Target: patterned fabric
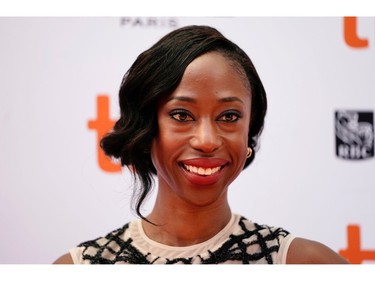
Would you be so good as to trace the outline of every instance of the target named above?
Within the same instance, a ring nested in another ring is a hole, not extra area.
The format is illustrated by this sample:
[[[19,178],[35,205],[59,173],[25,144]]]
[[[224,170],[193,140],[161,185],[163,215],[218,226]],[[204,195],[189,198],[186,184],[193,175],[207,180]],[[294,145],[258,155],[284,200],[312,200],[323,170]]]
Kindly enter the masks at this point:
[[[282,243],[289,234],[286,230],[279,228],[271,227],[254,223],[241,216],[236,215],[235,220],[225,233],[222,233],[219,238],[214,242],[220,241],[219,245],[210,246],[210,240],[197,245],[187,247],[191,252],[191,248],[196,250],[196,254],[189,256],[184,256],[184,251],[180,252],[173,257],[169,257],[158,255],[152,252],[154,245],[146,247],[147,243],[143,241],[136,243],[140,238],[134,240],[131,234],[138,228],[134,224],[132,228],[130,223],[102,237],[82,243],[76,248],[81,256],[79,262],[94,264],[113,264],[117,263],[136,264],[205,264],[238,263],[247,264],[256,263],[271,264],[280,262],[281,258],[277,256]],[[169,249],[179,249],[179,247],[163,246]]]

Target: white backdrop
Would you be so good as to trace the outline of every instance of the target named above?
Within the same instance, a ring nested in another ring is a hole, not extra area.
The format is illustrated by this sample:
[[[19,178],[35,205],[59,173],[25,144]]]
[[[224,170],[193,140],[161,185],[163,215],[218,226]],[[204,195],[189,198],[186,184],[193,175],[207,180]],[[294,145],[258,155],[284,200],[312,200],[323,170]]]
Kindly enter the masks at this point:
[[[149,47],[162,36],[175,28],[191,24],[207,24],[215,27],[245,50],[253,61],[262,79],[268,95],[269,109],[259,152],[255,161],[231,186],[230,199],[233,210],[257,222],[284,227],[295,235],[320,241],[338,252],[348,247],[347,227],[354,224],[360,231],[361,257],[368,257],[362,262],[371,263],[375,261],[375,204],[375,157],[361,160],[342,159],[336,156],[335,112],[346,110],[366,112],[371,116],[375,110],[375,18],[355,18],[356,33],[344,27],[344,18],[296,18],[230,17],[220,18],[158,17],[120,18],[116,17],[60,18],[10,18],[0,18],[0,263],[49,263],[79,243],[105,234],[135,217],[130,209],[131,179],[126,169],[121,173],[108,173],[99,167],[97,159],[97,132],[89,128],[88,122],[97,118],[97,96],[102,95],[109,97],[110,119],[118,117],[117,92],[123,75],[139,53]],[[345,41],[345,33],[357,37],[363,47],[350,46],[352,41]],[[145,214],[150,208],[153,201],[153,195],[145,206]],[[372,153],[374,132],[372,120]]]

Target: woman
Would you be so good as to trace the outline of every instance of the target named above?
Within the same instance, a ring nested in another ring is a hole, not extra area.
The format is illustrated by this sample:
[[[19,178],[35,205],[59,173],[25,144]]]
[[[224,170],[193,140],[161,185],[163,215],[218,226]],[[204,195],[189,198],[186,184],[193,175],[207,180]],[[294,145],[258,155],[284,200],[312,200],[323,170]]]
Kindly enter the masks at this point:
[[[233,214],[228,203],[228,188],[233,181],[254,159],[267,108],[266,94],[261,81],[249,57],[236,45],[213,28],[205,26],[187,26],[171,32],[139,56],[124,77],[119,94],[121,117],[116,123],[112,132],[103,138],[101,146],[108,156],[120,159],[122,164],[130,168],[139,186],[135,208],[140,219],[133,221],[101,238],[84,242],[54,263],[128,263],[132,264],[215,263],[346,263],[346,261],[329,248],[317,242],[295,237],[282,228],[256,224],[237,214]],[[154,175],[157,175],[158,184],[157,196],[153,210],[145,217],[141,212],[141,205],[151,190]]]

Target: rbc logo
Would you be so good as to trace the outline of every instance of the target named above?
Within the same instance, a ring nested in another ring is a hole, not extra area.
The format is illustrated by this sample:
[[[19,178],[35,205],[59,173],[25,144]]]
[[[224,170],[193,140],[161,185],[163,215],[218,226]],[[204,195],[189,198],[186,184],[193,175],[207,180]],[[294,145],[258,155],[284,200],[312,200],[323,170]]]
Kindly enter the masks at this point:
[[[336,155],[340,158],[350,160],[361,160],[370,158],[374,156],[374,140],[373,117],[373,112],[353,111],[346,110],[344,111],[336,111],[335,114],[336,146]]]

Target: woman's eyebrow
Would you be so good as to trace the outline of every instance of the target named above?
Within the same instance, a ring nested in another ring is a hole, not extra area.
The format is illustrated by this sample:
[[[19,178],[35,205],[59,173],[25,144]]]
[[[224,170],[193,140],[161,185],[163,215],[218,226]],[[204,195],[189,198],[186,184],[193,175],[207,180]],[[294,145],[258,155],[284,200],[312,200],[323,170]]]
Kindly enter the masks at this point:
[[[196,103],[197,103],[197,100],[193,98],[185,96],[174,96],[176,97],[172,97],[167,100],[169,101],[174,100],[187,102]]]
[[[239,98],[237,97],[225,97],[220,99],[219,98],[219,102],[224,102],[222,103],[229,102],[239,102],[243,104],[245,103]]]
[[[182,96],[178,96],[174,97],[171,97],[168,101],[174,100],[188,102],[194,103],[198,103],[196,99],[190,97]],[[239,98],[237,97],[223,97],[225,98],[220,98],[218,101],[222,103],[233,102],[239,102],[243,104],[245,103]]]

